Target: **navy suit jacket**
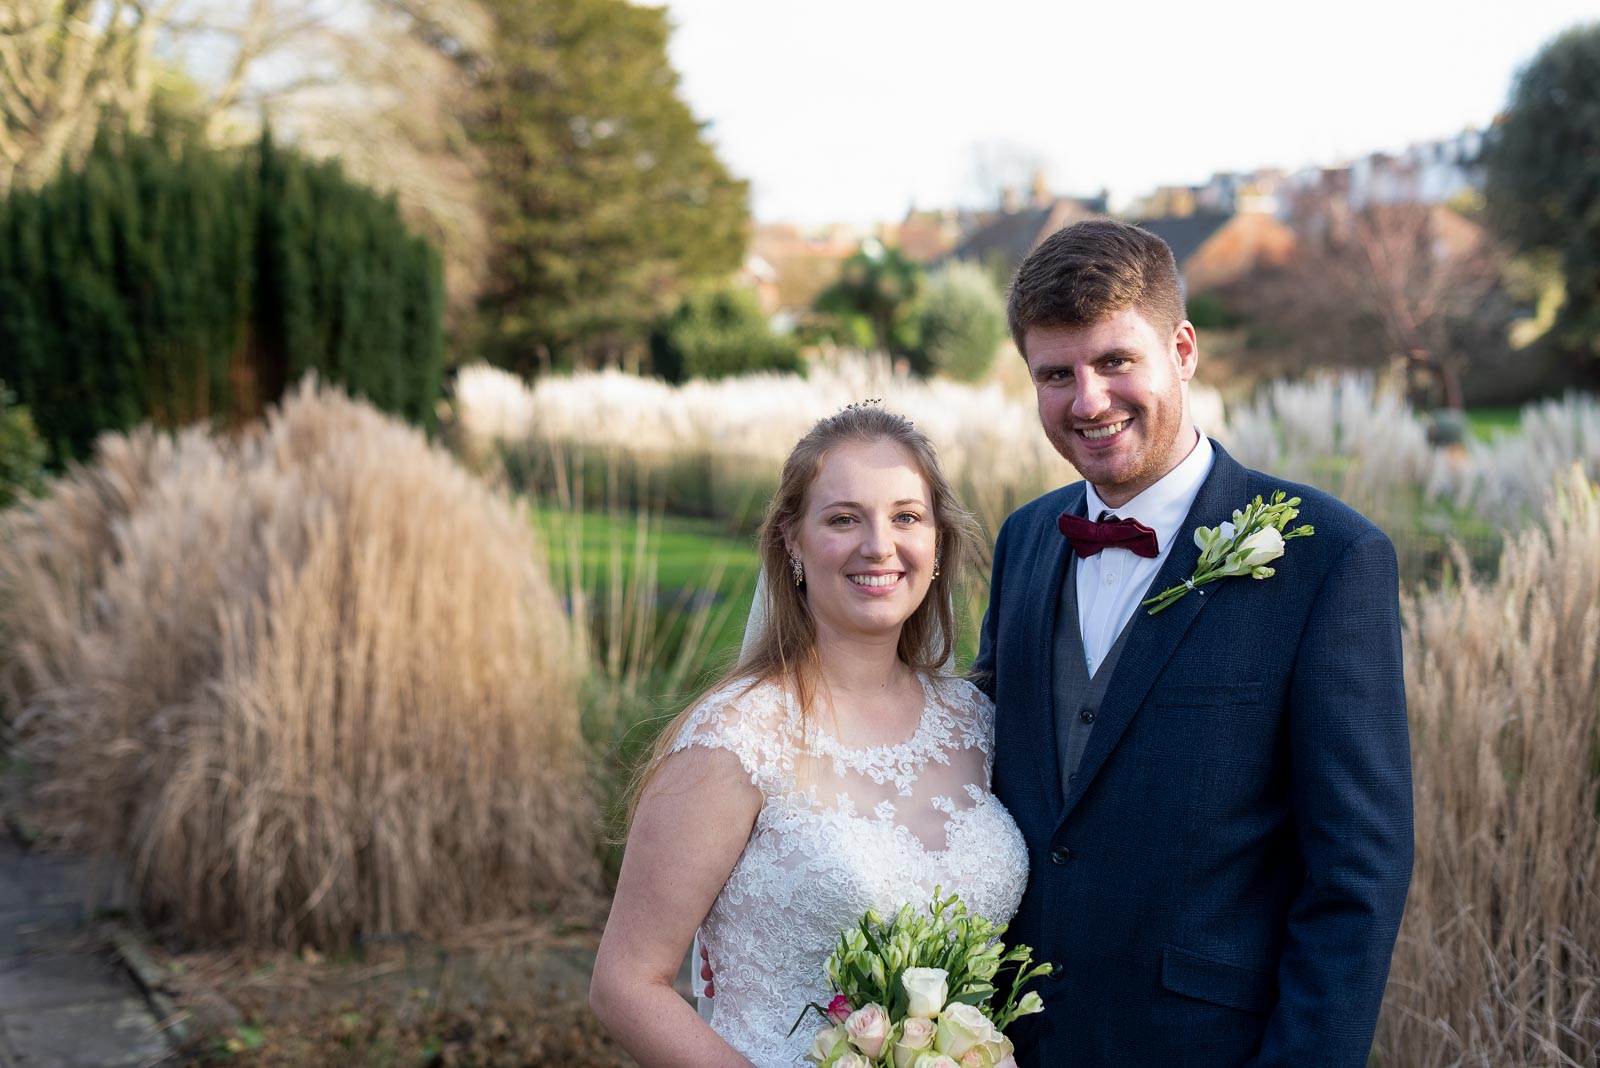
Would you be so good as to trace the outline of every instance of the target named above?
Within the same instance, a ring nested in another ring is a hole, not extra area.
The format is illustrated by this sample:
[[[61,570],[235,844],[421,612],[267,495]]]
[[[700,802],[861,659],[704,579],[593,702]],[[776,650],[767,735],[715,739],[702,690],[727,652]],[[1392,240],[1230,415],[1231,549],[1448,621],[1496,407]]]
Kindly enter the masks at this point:
[[[1081,481],[1032,501],[1006,519],[995,546],[990,602],[972,675],[997,703],[994,787],[1026,838],[1031,866],[1028,888],[1005,940],[1033,945],[1036,959],[1057,963],[1055,977],[1035,981],[1046,1010],[1015,1025],[1019,1062],[1025,1068],[1112,1066],[1364,1066],[1367,1060],[1410,877],[1413,854],[1409,741],[1404,702],[1396,557],[1385,534],[1328,494],[1245,469],[1217,445],[1215,462],[1149,595],[1190,578],[1199,555],[1192,530],[1230,520],[1233,510],[1279,489],[1303,498],[1297,523],[1313,523],[1316,535],[1290,540],[1270,579],[1226,578],[1199,588],[1152,617],[1139,608],[1071,788],[1063,796],[1051,695],[1055,614],[1070,549],[1055,525],[1058,514],[1085,508]]]

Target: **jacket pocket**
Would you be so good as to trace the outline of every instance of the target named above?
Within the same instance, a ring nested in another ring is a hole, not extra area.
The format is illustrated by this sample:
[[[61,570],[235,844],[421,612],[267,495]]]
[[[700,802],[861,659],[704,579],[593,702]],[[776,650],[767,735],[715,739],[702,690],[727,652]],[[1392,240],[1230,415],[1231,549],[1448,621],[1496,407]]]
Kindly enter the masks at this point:
[[[1234,683],[1221,683],[1207,682],[1191,684],[1175,684],[1156,690],[1149,699],[1152,704],[1170,708],[1218,709],[1259,705],[1263,703],[1265,692],[1264,685],[1258,681]]]
[[[1166,990],[1188,997],[1248,1012],[1263,1013],[1270,1011],[1276,1002],[1276,976],[1207,958],[1171,945],[1163,945],[1162,950],[1161,981]]]

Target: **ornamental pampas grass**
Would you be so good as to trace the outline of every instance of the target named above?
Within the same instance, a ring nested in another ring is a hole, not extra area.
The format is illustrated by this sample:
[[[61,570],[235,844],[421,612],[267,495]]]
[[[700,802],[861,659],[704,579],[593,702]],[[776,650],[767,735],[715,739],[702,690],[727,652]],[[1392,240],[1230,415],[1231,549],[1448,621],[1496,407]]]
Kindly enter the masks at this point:
[[[174,441],[143,434],[102,441],[97,465],[76,470],[30,511],[7,514],[0,536],[1,677],[11,690],[18,743],[42,772],[35,818],[47,833],[73,844],[123,853],[145,910],[194,938],[230,938],[254,945],[342,947],[361,935],[400,931],[434,935],[586,897],[597,881],[593,812],[581,766],[574,664],[564,617],[523,511],[478,482],[418,433],[339,393],[305,384],[261,428],[230,444],[190,430]]]
[[[1586,1066],[1600,1063],[1600,628],[1600,489],[1574,469],[1547,508],[1543,525],[1508,541],[1497,579],[1479,584],[1464,572],[1459,586],[1421,593],[1405,605],[1405,654],[1415,782],[1416,866],[1376,1045],[1379,1064],[1419,1068],[1441,1066]]]

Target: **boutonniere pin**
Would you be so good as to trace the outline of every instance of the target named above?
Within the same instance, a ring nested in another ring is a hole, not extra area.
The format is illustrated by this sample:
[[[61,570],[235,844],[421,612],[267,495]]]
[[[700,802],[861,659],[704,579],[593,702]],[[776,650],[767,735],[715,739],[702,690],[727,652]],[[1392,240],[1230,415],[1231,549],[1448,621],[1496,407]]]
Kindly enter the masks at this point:
[[[1285,533],[1285,527],[1298,516],[1299,497],[1285,499],[1286,493],[1277,491],[1269,505],[1259,496],[1243,510],[1234,510],[1232,522],[1224,522],[1216,527],[1198,527],[1193,539],[1202,552],[1192,578],[1143,602],[1152,616],[1201,585],[1223,578],[1248,576],[1266,580],[1276,572],[1267,564],[1283,555],[1286,540],[1314,534],[1312,525],[1303,525]]]

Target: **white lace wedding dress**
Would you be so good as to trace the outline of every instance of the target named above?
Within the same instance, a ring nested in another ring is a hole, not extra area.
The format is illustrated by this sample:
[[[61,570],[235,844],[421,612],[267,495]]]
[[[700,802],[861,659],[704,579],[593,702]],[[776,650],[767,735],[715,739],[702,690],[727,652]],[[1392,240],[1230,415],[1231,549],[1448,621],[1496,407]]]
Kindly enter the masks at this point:
[[[926,906],[936,889],[959,893],[972,911],[1002,923],[1011,920],[1028,876],[1025,844],[1010,815],[991,793],[993,704],[965,680],[923,676],[924,709],[915,735],[901,744],[860,749],[844,748],[818,714],[803,733],[797,704],[777,684],[736,682],[708,695],[678,735],[673,751],[696,745],[731,751],[764,797],[751,837],[699,932],[716,978],[711,1027],[759,1068],[793,1068],[803,1063],[820,1020],[812,1013],[791,1038],[786,1036],[808,1002],[828,1003],[824,963],[843,927],[854,924],[869,907],[888,917],[905,902]]]

